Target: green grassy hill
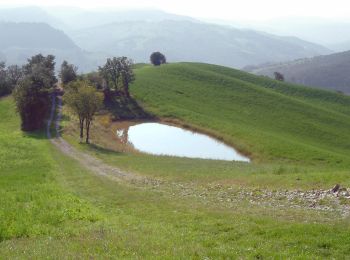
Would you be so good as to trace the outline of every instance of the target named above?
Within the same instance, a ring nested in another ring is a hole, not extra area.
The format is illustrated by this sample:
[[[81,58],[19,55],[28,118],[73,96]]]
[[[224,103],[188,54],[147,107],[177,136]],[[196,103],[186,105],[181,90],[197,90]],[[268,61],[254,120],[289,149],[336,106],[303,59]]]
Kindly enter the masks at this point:
[[[136,76],[137,80],[132,86],[133,95],[145,106],[147,110],[161,117],[177,119],[193,127],[199,128],[219,137],[232,144],[241,151],[252,156],[255,161],[290,161],[311,164],[328,164],[344,166],[350,164],[350,97],[321,90],[317,90],[271,80],[264,77],[259,77],[236,70],[218,66],[193,63],[178,63],[157,67],[145,66],[137,69]]]
[[[143,259],[164,258],[168,259],[185,258],[201,259],[236,258],[260,259],[265,258],[345,258],[350,254],[349,217],[340,216],[339,212],[315,210],[306,206],[292,207],[271,204],[251,203],[248,195],[242,199],[237,195],[241,190],[260,196],[259,184],[274,190],[301,187],[309,190],[319,186],[328,187],[341,180],[341,184],[349,185],[348,172],[340,169],[348,165],[349,135],[345,130],[349,129],[349,98],[321,91],[313,91],[252,76],[233,70],[215,66],[199,64],[173,64],[157,68],[146,66],[137,69],[137,80],[132,87],[133,94],[154,114],[178,120],[193,127],[197,127],[223,138],[253,156],[257,162],[253,164],[153,156],[110,151],[94,145],[89,146],[77,144],[76,138],[64,133],[64,137],[82,150],[89,151],[110,164],[141,174],[157,176],[163,181],[160,185],[149,183],[117,182],[88,170],[73,159],[59,152],[41,132],[29,134],[20,131],[20,122],[11,98],[0,99],[0,257],[7,259],[16,258],[139,258]],[[322,164],[309,170],[298,161],[307,165]],[[329,170],[319,171],[326,162]],[[64,127],[68,124],[69,117],[65,117]],[[167,175],[175,177],[168,183]],[[347,206],[349,201],[344,200],[340,202]],[[96,122],[93,129],[100,129]],[[94,132],[93,138],[102,132]],[[326,200],[319,203],[328,205]]]

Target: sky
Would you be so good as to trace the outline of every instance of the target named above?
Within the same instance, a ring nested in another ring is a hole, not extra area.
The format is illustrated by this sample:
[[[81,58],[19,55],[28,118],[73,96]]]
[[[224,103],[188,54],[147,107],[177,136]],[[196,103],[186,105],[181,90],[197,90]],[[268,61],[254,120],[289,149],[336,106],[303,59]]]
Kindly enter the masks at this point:
[[[283,17],[298,16],[307,16],[327,18],[345,18],[350,16],[350,0],[122,0],[29,0],[0,0],[0,6],[26,6],[30,5],[45,6],[71,6],[83,8],[104,8],[109,7],[126,9],[143,8],[154,8],[163,10],[168,12],[196,17],[231,20],[265,20]]]

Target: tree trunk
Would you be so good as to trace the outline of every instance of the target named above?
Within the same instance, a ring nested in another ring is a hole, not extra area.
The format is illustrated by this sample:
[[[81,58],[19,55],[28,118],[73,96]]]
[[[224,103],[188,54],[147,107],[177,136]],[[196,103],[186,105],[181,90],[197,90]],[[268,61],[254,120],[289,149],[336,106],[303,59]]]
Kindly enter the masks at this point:
[[[127,82],[125,82],[124,87],[124,91],[127,98],[131,97],[130,96],[129,91],[129,83]]]
[[[86,143],[89,144],[89,135],[90,133],[89,134],[90,128],[90,122],[92,122],[88,119],[86,119]]]
[[[84,142],[83,141],[84,133],[84,119],[79,119],[80,127],[80,143]]]

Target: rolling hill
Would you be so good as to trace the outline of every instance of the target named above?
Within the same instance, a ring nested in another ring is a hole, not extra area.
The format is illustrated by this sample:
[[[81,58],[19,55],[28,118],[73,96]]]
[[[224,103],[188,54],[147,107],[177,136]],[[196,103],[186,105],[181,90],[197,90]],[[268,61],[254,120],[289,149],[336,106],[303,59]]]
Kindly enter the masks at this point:
[[[48,140],[43,132],[27,133],[20,131],[20,120],[11,96],[0,100],[0,255],[5,259],[22,258],[131,258],[150,259],[156,256],[160,258],[226,258],[230,259],[251,258],[302,258],[321,259],[326,258],[345,259],[349,251],[349,199],[328,190],[335,183],[349,186],[350,97],[279,82],[219,66],[191,63],[180,63],[156,67],[138,65],[136,72],[136,80],[132,86],[132,93],[143,106],[157,116],[180,120],[189,127],[198,127],[231,143],[253,156],[253,163],[241,163],[156,156],[106,149],[95,142],[91,145],[79,144],[76,136],[71,137],[68,128],[70,123],[74,124],[72,115],[65,111],[62,124],[65,150],[59,150],[52,144],[59,140]],[[92,138],[104,136],[103,132],[97,130]],[[110,135],[106,140],[110,143],[116,141]],[[77,158],[72,151],[83,155],[82,159]],[[317,192],[321,193],[316,202],[313,198]],[[92,128],[97,128],[99,123],[97,118]]]
[[[188,124],[192,124],[200,128],[208,129],[228,142],[233,144],[242,151],[253,156],[257,160],[288,160],[306,162],[340,164],[350,164],[350,135],[348,129],[350,129],[350,97],[330,92],[283,83],[228,68],[213,65],[186,63],[181,63],[155,67],[147,66],[137,70],[137,79],[132,88],[135,97],[143,103],[152,112],[162,117],[179,119]]]
[[[285,61],[298,58],[312,57],[318,55],[330,53],[330,50],[316,44],[311,43],[292,37],[281,37],[260,32],[248,30],[241,30],[228,27],[191,21],[177,20],[179,21],[169,19],[160,21],[131,21],[119,22],[72,32],[70,32],[71,38],[81,47],[86,50],[93,52],[104,52],[113,55],[124,55],[133,59],[138,62],[148,62],[150,54],[154,51],[158,50],[165,53],[169,60],[173,62],[180,61],[195,61],[222,65],[239,68],[251,64]]]
[[[255,74],[273,77],[273,73],[276,71],[281,72],[285,77],[286,81],[309,86],[318,87],[331,90],[340,91],[347,94],[350,94],[350,74],[348,73],[350,70],[350,51],[328,55],[320,56],[308,59],[303,59],[285,63],[247,67],[246,70]]]

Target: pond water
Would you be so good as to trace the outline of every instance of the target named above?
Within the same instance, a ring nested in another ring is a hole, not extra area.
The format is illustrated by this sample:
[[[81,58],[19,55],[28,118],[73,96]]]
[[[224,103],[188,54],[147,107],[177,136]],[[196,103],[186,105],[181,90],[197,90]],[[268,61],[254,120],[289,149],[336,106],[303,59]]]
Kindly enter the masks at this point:
[[[118,138],[122,143],[127,144],[139,151],[155,155],[163,155],[183,157],[232,161],[250,162],[250,159],[240,154],[233,148],[213,138],[206,135],[187,130],[177,127],[159,123],[139,123],[135,125],[127,125],[119,128],[116,132]]]

